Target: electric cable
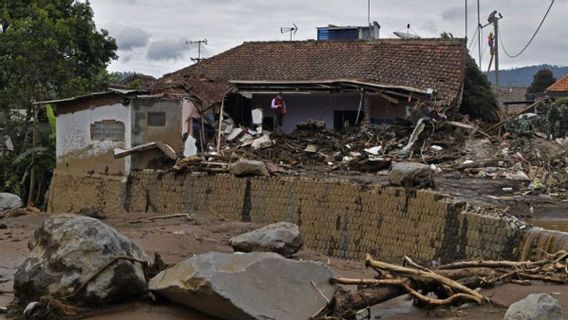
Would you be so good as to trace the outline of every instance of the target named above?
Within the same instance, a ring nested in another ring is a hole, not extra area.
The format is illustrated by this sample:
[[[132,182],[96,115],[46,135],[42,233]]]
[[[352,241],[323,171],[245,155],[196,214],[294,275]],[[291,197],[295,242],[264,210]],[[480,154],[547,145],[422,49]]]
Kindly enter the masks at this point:
[[[529,41],[525,46],[518,54],[512,55],[507,51],[504,45],[502,40],[500,41],[501,47],[506,55],[510,58],[516,58],[523,54],[526,51],[538,34],[547,18],[556,0],[552,0],[550,5],[546,13],[535,32]],[[501,37],[501,31],[499,31],[499,37]]]

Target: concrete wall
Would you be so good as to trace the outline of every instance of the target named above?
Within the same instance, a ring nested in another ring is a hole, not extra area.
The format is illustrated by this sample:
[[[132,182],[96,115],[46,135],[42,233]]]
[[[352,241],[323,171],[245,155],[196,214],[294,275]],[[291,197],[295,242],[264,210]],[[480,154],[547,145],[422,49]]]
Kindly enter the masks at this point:
[[[129,129],[131,124],[130,106],[119,103],[115,103],[108,105],[95,105],[90,108],[57,115],[57,131],[56,144],[57,168],[73,173],[82,174],[89,172],[120,175],[129,173],[130,165],[130,158],[114,160],[113,153],[113,148],[130,148],[132,136]],[[99,141],[91,139],[91,124],[105,120],[115,120],[123,123],[125,127],[124,141]]]
[[[177,151],[181,151],[183,147],[182,134],[182,99],[153,98],[144,98],[133,100],[132,125],[132,142],[134,146],[150,142],[154,142],[158,141],[165,142]],[[148,113],[165,113],[166,119],[165,126],[161,127],[148,125]]]
[[[183,152],[182,129],[182,99],[171,99],[158,97],[154,98],[145,97],[133,100],[132,125],[132,146],[135,146],[151,142],[163,142],[169,145],[178,153]],[[148,168],[153,160],[162,155],[158,150],[132,155],[132,166],[133,170],[142,170]],[[165,125],[162,127],[148,125],[148,113],[165,113]]]
[[[50,212],[75,212],[85,207],[95,207],[107,213],[121,211],[138,212],[173,213],[179,212],[212,214],[230,219],[266,223],[285,221],[297,223],[305,237],[306,247],[330,256],[352,259],[361,259],[366,252],[387,260],[399,260],[406,254],[425,264],[438,259],[444,262],[467,258],[502,259],[514,259],[518,257],[519,240],[521,236],[520,228],[505,218],[472,212],[462,203],[456,203],[432,191],[408,191],[403,189],[377,185],[363,185],[340,180],[300,178],[256,178],[240,179],[229,176],[181,175],[146,172],[134,172],[127,181],[108,180],[108,192],[101,177],[77,178],[56,174],[53,180],[50,201]]]

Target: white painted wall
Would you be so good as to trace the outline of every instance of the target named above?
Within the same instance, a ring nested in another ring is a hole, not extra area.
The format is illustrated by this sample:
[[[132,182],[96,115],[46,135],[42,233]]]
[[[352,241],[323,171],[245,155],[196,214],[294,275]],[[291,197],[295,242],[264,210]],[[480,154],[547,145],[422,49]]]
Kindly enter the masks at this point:
[[[116,147],[125,148],[130,148],[132,143],[131,122],[131,105],[126,106],[119,103],[109,106],[103,106],[71,113],[58,115],[57,120],[56,153],[58,161],[66,155],[83,150],[88,150],[84,153],[81,153],[80,157],[94,157],[112,150]],[[99,141],[91,140],[90,131],[90,125],[95,122],[104,120],[116,120],[124,123],[125,127],[125,142]],[[125,157],[125,173],[129,175],[130,169],[130,157]]]

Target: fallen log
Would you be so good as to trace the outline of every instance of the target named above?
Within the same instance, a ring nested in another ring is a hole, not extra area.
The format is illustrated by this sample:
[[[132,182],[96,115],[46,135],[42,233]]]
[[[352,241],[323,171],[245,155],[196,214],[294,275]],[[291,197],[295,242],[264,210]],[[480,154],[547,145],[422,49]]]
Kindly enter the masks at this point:
[[[548,262],[545,260],[541,260],[536,262],[526,261],[519,262],[515,261],[489,261],[478,260],[476,261],[466,261],[453,263],[440,266],[437,270],[461,269],[468,268],[479,268],[477,267],[486,268],[525,268],[529,267],[542,266]]]
[[[481,304],[487,303],[487,299],[477,292],[453,280],[430,271],[421,270],[408,268],[386,263],[372,259],[371,255],[367,255],[365,261],[367,266],[399,275],[408,277],[418,282],[426,280],[430,282],[434,281],[453,290],[454,292],[461,293],[460,298],[469,300]]]

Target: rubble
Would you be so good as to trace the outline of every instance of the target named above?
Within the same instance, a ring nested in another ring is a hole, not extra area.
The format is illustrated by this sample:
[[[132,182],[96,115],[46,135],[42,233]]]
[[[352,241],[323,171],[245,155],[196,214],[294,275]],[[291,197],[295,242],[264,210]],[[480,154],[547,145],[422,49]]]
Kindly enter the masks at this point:
[[[0,212],[16,209],[22,207],[23,205],[22,199],[18,196],[10,193],[0,193]]]
[[[507,310],[504,320],[563,320],[563,314],[562,307],[558,300],[551,296],[552,295],[541,293],[543,294],[532,294],[524,299],[513,304]]]
[[[430,167],[424,164],[412,162],[405,162],[401,163],[394,163],[389,174],[389,180],[392,185],[410,188],[423,188],[434,187],[433,172]]]
[[[229,243],[233,247],[235,251],[250,252],[274,252],[286,257],[290,257],[301,249],[304,243],[302,235],[300,233],[298,226],[292,223],[284,222],[273,224],[271,224],[262,228],[231,238]]]
[[[14,283],[14,295],[22,302],[36,301],[42,297],[46,296],[79,304],[108,304],[139,297],[146,292],[147,286],[144,272],[149,263],[149,257],[131,241],[97,219],[75,215],[67,214],[54,216],[45,221],[34,233],[31,243],[31,252],[15,274]]]
[[[275,253],[255,253],[237,254],[209,253],[190,258],[164,271],[150,280],[150,290],[176,303],[181,304],[222,319],[288,319],[307,320],[324,308],[335,293],[335,287],[329,283],[334,276],[330,268],[322,263],[297,261],[286,259]]]
[[[263,135],[262,137],[255,139],[252,141],[251,146],[254,150],[257,150],[262,148],[266,148],[272,146],[273,142],[270,137],[269,135]]]
[[[238,177],[257,176],[268,176],[270,175],[265,164],[261,161],[249,160],[245,159],[241,159],[234,163],[230,165],[230,173]]]

